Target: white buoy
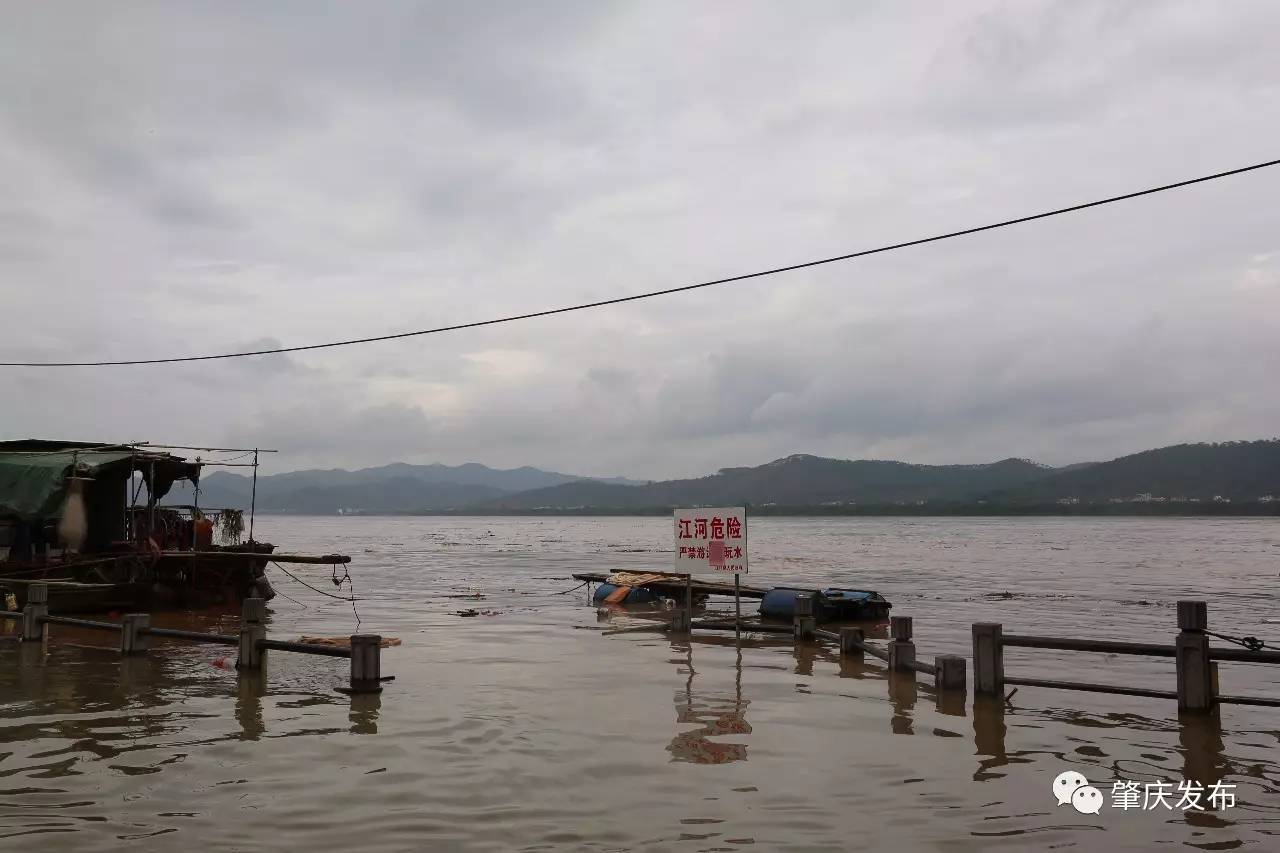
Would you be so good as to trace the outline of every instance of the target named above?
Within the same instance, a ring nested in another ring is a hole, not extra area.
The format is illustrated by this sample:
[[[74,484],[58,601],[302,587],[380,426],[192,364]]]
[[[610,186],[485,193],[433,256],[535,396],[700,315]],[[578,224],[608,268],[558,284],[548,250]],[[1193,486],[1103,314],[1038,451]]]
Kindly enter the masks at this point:
[[[61,518],[58,527],[58,536],[64,552],[79,552],[83,545],[87,536],[87,519],[83,491],[83,480],[73,477],[68,480],[68,491]]]

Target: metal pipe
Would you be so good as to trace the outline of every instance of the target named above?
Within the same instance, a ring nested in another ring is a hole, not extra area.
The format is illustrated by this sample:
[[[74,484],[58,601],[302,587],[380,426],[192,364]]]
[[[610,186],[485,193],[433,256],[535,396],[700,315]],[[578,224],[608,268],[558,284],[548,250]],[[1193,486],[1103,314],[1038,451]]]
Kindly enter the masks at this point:
[[[254,541],[254,518],[256,506],[256,486],[259,460],[258,455],[259,451],[255,447],[254,454],[252,481],[251,502],[250,518],[249,539],[251,545]]]
[[[908,668],[919,673],[931,675],[936,675],[936,668],[933,664],[923,661],[913,659],[907,663]]]
[[[1217,695],[1216,701],[1221,704],[1234,704],[1273,707],[1280,707],[1280,699],[1276,699],[1260,697],[1218,696]]]
[[[792,627],[746,623],[740,628],[748,632],[786,634],[794,633]],[[692,623],[692,627],[713,630],[739,630],[738,622],[710,622],[700,621]]]
[[[1138,696],[1155,698],[1178,699],[1178,694],[1173,691],[1080,682],[1063,681],[1005,676],[1004,683],[1010,685],[1041,687],[1046,688]]]
[[[1280,651],[1259,650],[1255,651],[1242,648],[1238,649],[1223,649],[1210,647],[1210,660],[1264,663],[1280,663]]]
[[[62,616],[45,615],[39,620],[47,624],[56,624],[100,630],[111,630],[118,631],[121,627],[119,623],[101,622]]]
[[[234,636],[195,631],[154,627],[140,628],[138,633],[152,636],[173,639],[178,639],[226,645],[238,645],[238,637]]]
[[[1003,634],[1001,644],[1006,647],[1040,648],[1045,649],[1138,655],[1162,657],[1175,657],[1175,647],[1171,645],[1052,637]]]
[[[867,654],[869,654],[885,662],[889,661],[889,655],[886,650],[882,650],[877,647],[865,642],[857,644]]]

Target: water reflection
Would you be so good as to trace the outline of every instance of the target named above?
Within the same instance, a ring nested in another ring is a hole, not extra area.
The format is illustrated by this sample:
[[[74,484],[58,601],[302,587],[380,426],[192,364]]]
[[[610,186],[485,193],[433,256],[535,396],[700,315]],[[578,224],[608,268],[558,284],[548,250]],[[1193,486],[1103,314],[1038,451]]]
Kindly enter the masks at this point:
[[[257,741],[266,731],[262,706],[262,697],[267,693],[267,666],[256,670],[240,670],[237,674],[237,686],[234,710],[235,717],[241,728],[240,739],[250,741]]]
[[[1179,750],[1183,759],[1183,778],[1198,782],[1206,788],[1225,779],[1233,769],[1225,757],[1220,712],[1209,714],[1181,713],[1179,721]]]
[[[983,781],[1000,778],[1006,774],[994,771],[1009,764],[1009,757],[1006,751],[1006,741],[1007,727],[1005,721],[1005,706],[1003,700],[997,697],[975,696],[973,703],[973,727],[975,752],[980,757],[977,769],[972,777],[974,781]]]
[[[702,764],[724,764],[746,760],[748,745],[744,743],[713,741],[712,737],[750,734],[753,728],[745,719],[745,711],[750,702],[742,696],[742,652],[740,644],[735,646],[734,690],[732,695],[704,690],[695,690],[694,684],[697,674],[693,661],[693,642],[680,642],[671,644],[673,651],[682,656],[686,675],[685,689],[675,694],[676,719],[678,724],[696,724],[699,728],[678,733],[667,747],[674,761]]]
[[[892,707],[890,726],[894,734],[907,735],[914,734],[912,712],[918,697],[918,689],[914,670],[905,672],[887,672],[887,679],[889,696]]]
[[[352,694],[350,710],[348,719],[351,724],[350,731],[354,734],[378,734],[378,720],[381,707],[382,696],[381,692],[372,694]]]

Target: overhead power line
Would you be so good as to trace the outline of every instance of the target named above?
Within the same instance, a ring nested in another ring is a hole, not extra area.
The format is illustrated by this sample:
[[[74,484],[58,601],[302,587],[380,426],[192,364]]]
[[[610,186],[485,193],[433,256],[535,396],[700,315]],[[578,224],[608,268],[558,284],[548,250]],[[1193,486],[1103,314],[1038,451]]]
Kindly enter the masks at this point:
[[[489,319],[406,332],[314,344],[207,355],[109,361],[59,362],[0,362],[0,367],[26,367],[33,368],[122,366],[206,361],[298,352],[373,343],[483,327],[632,302],[799,270],[979,233],[1137,198],[1280,165],[1278,159],[1217,173],[1007,220],[824,258],[712,280],[614,298]]]

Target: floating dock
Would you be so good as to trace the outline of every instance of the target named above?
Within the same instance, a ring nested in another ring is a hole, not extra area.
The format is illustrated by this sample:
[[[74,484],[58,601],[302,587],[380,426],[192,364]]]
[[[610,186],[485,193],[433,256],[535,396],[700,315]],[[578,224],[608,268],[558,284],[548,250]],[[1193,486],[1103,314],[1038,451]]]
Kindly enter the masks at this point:
[[[670,581],[651,581],[644,584],[645,588],[650,589],[677,600],[683,600],[686,584],[685,574],[636,570],[636,574],[659,575],[670,578]],[[693,578],[690,584],[692,595],[697,596],[721,595],[734,596],[735,588],[732,582],[709,581]],[[584,572],[571,575],[576,580],[595,583],[606,583],[612,572]],[[763,599],[770,590],[759,587],[740,585],[739,590],[741,598]]]

